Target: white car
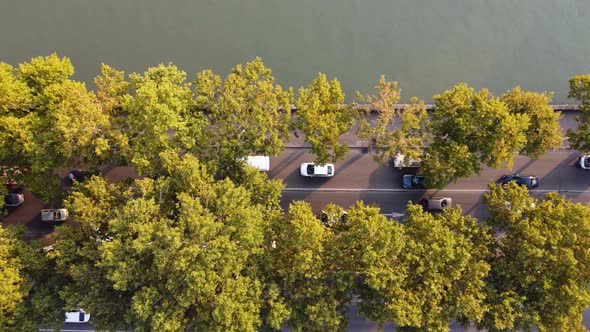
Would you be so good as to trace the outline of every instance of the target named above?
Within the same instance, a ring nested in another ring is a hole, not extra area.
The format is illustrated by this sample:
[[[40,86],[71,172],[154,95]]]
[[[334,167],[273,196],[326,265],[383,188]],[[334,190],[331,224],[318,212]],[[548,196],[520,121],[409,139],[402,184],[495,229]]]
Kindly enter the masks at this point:
[[[590,169],[590,155],[582,155],[579,160],[579,164],[582,169]]]
[[[405,157],[406,156],[402,154],[398,154],[394,157],[393,161],[394,167],[399,169],[406,168],[419,168],[421,164],[420,160],[413,159],[409,159],[406,163]]]
[[[317,165],[313,163],[302,163],[300,168],[300,172],[302,176],[309,177],[332,177],[334,174],[334,165],[332,164]]]
[[[85,312],[84,310],[80,309],[81,310],[67,311],[66,310],[65,317],[65,323],[87,323],[90,319],[90,314]]]
[[[59,209],[42,209],[41,212],[41,217],[42,221],[64,221],[68,218],[68,213],[67,209],[61,208]]]

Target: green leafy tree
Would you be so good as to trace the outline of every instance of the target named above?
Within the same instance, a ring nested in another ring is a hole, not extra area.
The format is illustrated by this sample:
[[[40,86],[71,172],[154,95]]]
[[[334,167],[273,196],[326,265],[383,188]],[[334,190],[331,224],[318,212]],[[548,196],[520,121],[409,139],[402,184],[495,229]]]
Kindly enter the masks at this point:
[[[132,93],[124,95],[122,103],[123,113],[116,119],[116,123],[120,124],[124,136],[121,141],[121,153],[124,160],[141,174],[153,175],[158,174],[159,170],[155,169],[155,165],[161,165],[159,154],[164,151],[173,149],[179,154],[203,145],[192,133],[204,131],[208,123],[202,113],[194,111],[192,95],[190,84],[186,82],[186,73],[180,70],[172,64],[166,65],[161,64],[148,70],[142,75],[136,73],[130,74],[130,88]]]
[[[23,272],[24,268],[24,264],[18,256],[17,243],[18,239],[13,238],[9,231],[2,227],[0,227],[0,302],[0,326],[3,329],[14,328],[20,324],[21,319],[26,318],[24,303],[31,286]],[[25,325],[31,326],[31,322],[25,321]]]
[[[32,58],[30,62],[20,64],[18,70],[18,77],[20,81],[25,83],[30,88],[34,95],[42,95],[45,88],[55,84],[60,84],[69,80],[74,73],[74,68],[68,57],[59,58],[55,52],[50,55],[45,57],[38,57]]]
[[[556,193],[548,193],[545,198],[537,202],[523,193],[527,190],[514,186],[503,187],[492,185],[492,190],[485,199],[490,211],[490,222],[495,225],[500,225],[503,235],[499,237],[495,250],[495,254],[491,259],[491,270],[487,281],[488,293],[486,305],[490,308],[479,325],[491,331],[510,330],[528,330],[535,327],[540,331],[586,331],[582,323],[582,313],[590,304],[590,293],[587,288],[590,278],[590,258],[588,251],[590,236],[590,209],[585,205],[571,202]],[[511,203],[507,209],[506,201]],[[497,221],[504,219],[503,224]]]
[[[299,130],[304,134],[306,139],[311,145],[311,153],[316,156],[315,162],[319,164],[336,161],[343,158],[348,150],[348,146],[339,142],[339,138],[351,129],[355,122],[356,111],[351,106],[343,106],[344,96],[339,83],[336,79],[328,81],[325,74],[319,73],[316,79],[306,88],[300,88],[298,97],[295,103],[297,110],[294,117],[293,128]]]
[[[275,84],[271,70],[266,67],[259,57],[252,61],[243,65],[237,65],[223,82],[220,77],[208,70],[198,73],[195,87],[197,107],[208,111],[214,128],[213,151],[210,152],[211,157],[217,159],[224,166],[236,164],[240,159],[249,155],[278,155],[284,148],[289,138],[289,128],[292,93]]]
[[[15,75],[15,70],[12,65],[6,63],[0,62],[0,110],[3,116],[10,112],[13,112],[18,110],[25,111],[29,108],[32,98],[31,90],[29,88],[23,81],[17,79]]]
[[[487,207],[490,212],[487,223],[501,230],[505,229],[512,223],[516,223],[525,216],[532,209],[534,209],[537,203],[536,199],[530,196],[527,188],[519,185],[514,182],[511,182],[503,185],[489,182],[490,192],[484,193],[483,202]]]
[[[427,185],[432,187],[441,188],[446,184],[457,179],[470,176],[474,173],[479,174],[483,165],[498,168],[505,164],[508,168],[512,166],[514,154],[523,148],[526,143],[525,132],[529,125],[529,120],[527,114],[512,114],[504,103],[485,89],[478,92],[464,84],[459,84],[452,89],[435,96],[435,107],[431,115],[429,131],[432,136],[432,142],[426,149],[422,166]]]
[[[561,117],[561,113],[553,110],[550,105],[552,94],[547,92],[541,93],[523,91],[517,86],[512,90],[504,94],[501,98],[503,102],[507,105],[511,113],[518,114],[526,114],[530,120],[529,126],[525,133],[527,141],[525,145],[519,152],[536,160],[541,157],[548,151],[561,146],[563,139],[561,133],[561,127],[559,121]]]
[[[94,81],[98,91],[96,92],[97,98],[101,106],[107,113],[112,114],[120,112],[122,109],[122,105],[124,100],[124,96],[129,93],[129,83],[125,79],[125,73],[103,63],[101,66],[101,75],[95,77]]]
[[[351,283],[351,288],[358,297],[358,305],[360,314],[369,319],[375,321],[381,326],[387,321],[393,321],[397,318],[396,309],[390,306],[398,304],[403,306],[402,302],[397,301],[403,292],[402,287],[406,272],[398,262],[398,258],[405,245],[404,229],[400,223],[389,220],[384,216],[379,214],[379,208],[366,206],[362,202],[358,202],[348,210],[346,226],[336,243],[340,256],[336,258],[342,267],[340,273],[343,283]],[[389,303],[387,298],[395,298],[394,303]]]
[[[112,328],[123,319],[125,324],[138,331],[151,330],[169,331],[194,330],[223,331],[255,331],[260,325],[264,286],[259,277],[260,271],[256,266],[269,243],[265,237],[265,230],[269,228],[262,205],[252,203],[251,193],[227,180],[215,182],[207,172],[206,167],[189,154],[180,157],[174,150],[163,152],[159,157],[161,173],[157,179],[135,180],[135,191],[120,191],[96,177],[84,184],[69,200],[67,206],[84,227],[67,226],[59,229],[55,247],[55,254],[63,273],[72,280],[70,288],[63,292],[68,302],[76,301],[99,319],[98,323],[104,328]]]
[[[291,204],[283,223],[279,224],[276,233],[276,247],[273,252],[274,266],[277,283],[288,310],[291,314],[286,324],[296,331],[341,331],[346,329],[346,319],[344,315],[350,296],[341,288],[336,276],[336,262],[332,260],[333,256],[331,252],[334,247],[334,235],[329,228],[325,227],[313,213],[310,206],[304,202],[295,202]]]
[[[590,152],[590,75],[578,75],[569,80],[570,89],[569,92],[568,97],[580,101],[581,116],[577,116],[578,127],[575,131],[570,129],[568,130],[567,135],[570,146],[575,149],[585,152]]]
[[[351,229],[344,242],[356,249],[355,260],[362,278],[359,285],[360,303],[362,313],[381,324],[387,321],[393,321],[401,330],[447,331],[450,322],[454,319],[464,323],[481,318],[484,313],[485,286],[484,279],[490,268],[486,261],[492,237],[488,229],[478,225],[474,218],[462,215],[460,208],[446,209],[440,214],[434,215],[422,210],[422,206],[409,204],[407,216],[404,220],[404,224],[393,224],[378,214],[378,210],[374,207],[370,217],[357,218],[353,212],[349,212],[349,221]]]
[[[0,286],[0,330],[13,331],[28,331],[35,330],[39,325],[57,328],[63,323],[63,304],[59,299],[56,289],[52,287],[55,283],[53,272],[53,266],[46,256],[39,242],[33,241],[25,242],[20,239],[27,230],[22,226],[12,226],[8,228],[0,227],[0,278],[2,282]]]
[[[397,81],[389,82],[381,75],[379,83],[376,87],[377,96],[357,96],[359,102],[368,104],[370,108],[364,110],[365,114],[360,113],[359,126],[356,134],[361,138],[369,142],[370,149],[375,153],[374,158],[377,162],[385,164],[398,155],[404,155],[406,162],[413,159],[420,160],[423,152],[422,148],[428,141],[426,127],[428,116],[424,103],[416,98],[412,98],[409,105],[403,110],[395,109],[400,97]],[[371,125],[369,114],[371,109],[379,113],[375,123]],[[396,124],[397,119],[401,124]]]
[[[12,77],[11,69],[3,65],[2,85],[8,93],[22,88],[22,95],[6,94],[9,99],[4,106],[7,111],[0,116],[0,139],[3,143],[0,149],[0,165],[7,167],[16,167],[22,170],[28,169],[22,180],[30,191],[46,202],[56,202],[61,200],[63,194],[59,186],[55,170],[59,168],[77,167],[82,163],[85,167],[94,168],[109,159],[111,147],[109,141],[110,119],[100,106],[93,93],[88,92],[84,84],[70,80],[73,73],[73,66],[68,58],[59,58],[53,54],[46,57],[33,58],[30,62],[21,64],[16,78]]]

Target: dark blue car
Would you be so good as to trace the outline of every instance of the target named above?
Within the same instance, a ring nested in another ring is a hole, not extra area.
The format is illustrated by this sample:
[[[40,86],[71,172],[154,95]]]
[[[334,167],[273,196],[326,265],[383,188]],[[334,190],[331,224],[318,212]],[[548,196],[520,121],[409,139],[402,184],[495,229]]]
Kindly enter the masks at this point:
[[[513,181],[520,185],[526,186],[529,190],[530,189],[538,187],[539,183],[539,178],[536,176],[522,175],[516,174],[512,174],[510,175],[505,175],[501,177],[499,181],[501,184],[505,184]]]
[[[412,189],[420,189],[425,188],[424,181],[424,177],[420,175],[415,175],[407,174],[403,176],[402,184],[403,188]]]

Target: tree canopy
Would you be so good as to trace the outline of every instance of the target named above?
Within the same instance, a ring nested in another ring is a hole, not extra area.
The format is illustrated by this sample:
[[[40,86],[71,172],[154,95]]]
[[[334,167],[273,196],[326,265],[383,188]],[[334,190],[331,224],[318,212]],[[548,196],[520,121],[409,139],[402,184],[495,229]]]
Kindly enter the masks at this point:
[[[488,294],[486,302],[490,309],[480,324],[493,331],[504,330],[527,330],[535,326],[541,331],[585,331],[582,321],[582,313],[590,304],[590,293],[587,288],[590,277],[590,258],[588,251],[590,236],[590,210],[587,205],[571,202],[556,193],[548,193],[546,197],[537,201],[525,195],[527,190],[514,185],[503,186],[490,184],[492,191],[485,196],[485,200],[490,210],[490,223],[499,227],[503,233],[497,241],[491,261],[491,270],[487,282]]]
[[[266,67],[259,57],[252,61],[243,65],[237,65],[224,81],[210,70],[203,71],[197,75],[195,88],[197,107],[207,111],[210,117],[214,135],[212,152],[221,164],[234,164],[241,158],[251,155],[278,155],[284,148],[289,137],[289,126],[291,111],[292,92],[284,89],[279,85],[275,85],[271,70]]]
[[[340,142],[339,138],[351,129],[355,122],[356,110],[344,104],[344,94],[337,79],[328,80],[325,74],[319,73],[307,88],[300,88],[298,97],[295,102],[297,109],[294,119],[293,128],[302,132],[305,136],[306,141],[311,144],[311,153],[316,156],[315,163],[322,164],[342,159],[348,150],[348,145]]]
[[[440,188],[448,183],[475,173],[479,174],[483,165],[498,168],[504,165],[511,167],[515,153],[523,148],[526,143],[525,131],[529,125],[529,117],[525,114],[513,114],[501,100],[495,97],[486,89],[477,92],[465,84],[459,84],[452,89],[435,96],[435,106],[429,124],[429,130],[432,136],[432,143],[427,146],[422,166],[427,185],[431,187]]]
[[[585,152],[590,152],[590,75],[578,75],[569,79],[569,85],[570,87],[568,97],[576,100],[580,102],[581,115],[577,116],[578,126],[577,130],[568,130],[567,135],[570,145],[573,148]]]
[[[404,110],[397,109],[400,96],[397,82],[386,81],[382,75],[376,88],[378,96],[363,96],[358,94],[357,98],[359,102],[368,103],[369,107],[365,112],[360,114],[357,135],[361,138],[369,142],[369,148],[374,154],[374,159],[382,164],[386,164],[398,155],[403,155],[406,162],[413,159],[420,160],[423,153],[423,148],[429,141],[429,136],[426,127],[428,116],[424,103],[416,98],[411,98],[409,105]],[[370,110],[376,111],[378,115],[373,125],[370,120]],[[399,121],[398,125],[395,120]]]

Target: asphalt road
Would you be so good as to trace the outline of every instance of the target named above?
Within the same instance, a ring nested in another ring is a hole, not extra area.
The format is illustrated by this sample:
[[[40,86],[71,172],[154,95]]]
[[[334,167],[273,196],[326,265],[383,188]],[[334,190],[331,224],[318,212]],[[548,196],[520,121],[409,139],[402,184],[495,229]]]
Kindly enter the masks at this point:
[[[460,205],[466,213],[482,220],[487,214],[486,209],[481,203],[481,199],[490,181],[497,181],[503,174],[516,173],[540,176],[540,186],[530,191],[533,196],[540,198],[548,192],[557,191],[573,201],[587,203],[590,199],[590,170],[584,170],[578,167],[577,163],[580,153],[572,150],[557,150],[547,153],[542,159],[534,160],[521,156],[516,157],[512,170],[505,168],[499,169],[485,168],[480,175],[475,175],[448,185],[442,190],[402,189],[401,180],[404,174],[415,173],[413,169],[398,170],[390,166],[380,165],[374,162],[371,155],[365,153],[360,149],[353,149],[346,155],[345,159],[335,163],[335,176],[331,178],[306,178],[299,174],[299,165],[303,162],[313,161],[313,156],[309,154],[305,148],[289,148],[278,157],[271,159],[271,170],[268,175],[275,179],[282,179],[286,186],[283,192],[282,204],[285,209],[293,200],[304,200],[310,203],[315,212],[319,212],[326,203],[333,202],[346,208],[359,200],[379,206],[382,213],[404,213],[408,201],[417,201],[422,198],[437,196],[451,197],[455,205]]]

